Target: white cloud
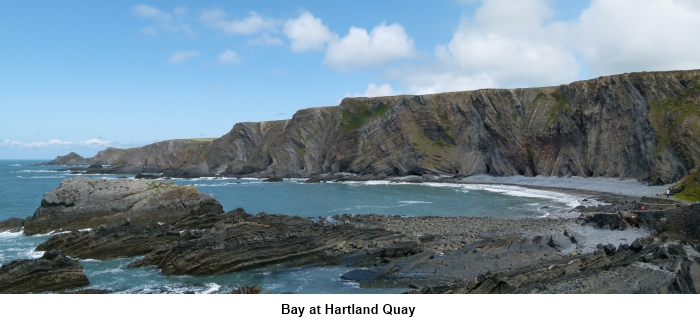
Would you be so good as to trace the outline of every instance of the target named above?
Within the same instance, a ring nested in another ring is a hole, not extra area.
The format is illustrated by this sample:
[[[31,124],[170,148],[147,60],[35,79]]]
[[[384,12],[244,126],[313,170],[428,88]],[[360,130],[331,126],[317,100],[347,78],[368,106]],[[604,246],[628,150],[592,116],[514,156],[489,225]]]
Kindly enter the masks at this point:
[[[690,69],[700,68],[700,45],[697,34],[700,29],[700,1],[677,0],[673,1],[633,0],[606,1],[594,0],[571,27],[571,46],[581,53],[583,58],[594,74],[610,74],[635,71]]]
[[[247,35],[259,33],[265,31],[274,29],[279,23],[277,20],[270,18],[263,17],[255,12],[250,12],[247,17],[241,20],[237,19],[231,20],[227,20],[229,14],[219,9],[212,9],[201,12],[200,19],[203,23],[211,28],[218,29],[228,34],[236,34]]]
[[[8,146],[16,148],[38,148],[55,147],[59,147],[76,146],[76,145],[93,147],[98,146],[106,146],[111,144],[111,141],[106,141],[95,138],[87,140],[78,143],[70,141],[64,141],[57,139],[53,139],[46,141],[37,141],[25,143],[20,141],[4,140],[0,143],[0,147]]]
[[[397,80],[413,93],[429,93],[499,87],[526,87],[556,85],[584,78],[628,72],[688,69],[700,69],[700,42],[691,41],[700,28],[700,2],[688,0],[592,0],[591,5],[576,18],[569,21],[553,20],[553,11],[548,0],[483,0],[472,17],[464,17],[448,44],[436,46],[432,62],[417,66],[405,66],[387,71],[385,76]]]
[[[380,66],[393,61],[412,57],[416,55],[416,51],[414,47],[414,42],[406,33],[403,27],[397,23],[391,25],[381,24],[374,27],[369,34],[365,29],[355,27],[351,27],[348,34],[345,37],[331,41],[328,46],[324,63],[334,68],[341,70],[352,70],[364,67],[373,66]]]
[[[235,52],[231,50],[227,50],[219,55],[218,58],[219,63],[222,64],[226,65],[231,64],[236,64],[240,62],[241,60],[239,55]]]
[[[134,14],[143,18],[151,18],[159,20],[170,20],[171,18],[170,14],[169,14],[149,5],[139,4],[132,7],[132,11]]]
[[[420,94],[494,87],[537,86],[554,85],[573,81],[578,77],[581,67],[574,54],[564,43],[566,27],[559,23],[544,23],[553,13],[545,0],[508,1],[504,0],[484,0],[472,18],[464,17],[448,45],[437,45],[434,52],[434,61],[421,66],[389,70],[387,76],[397,79],[413,93]]]
[[[326,25],[324,25],[321,19],[314,17],[310,12],[303,12],[298,18],[288,20],[284,25],[284,34],[289,38],[291,43],[290,46],[292,51],[301,52],[312,50],[323,50],[325,45],[330,41],[337,37],[334,33],[332,33]]]
[[[273,37],[266,33],[265,33],[261,35],[263,36],[257,37],[259,38],[252,39],[247,42],[248,45],[261,46],[269,46],[284,45],[284,43],[281,39],[274,37]]]
[[[346,97],[372,97],[391,96],[396,94],[391,84],[385,83],[379,86],[374,83],[370,83],[363,94],[358,93],[352,94],[346,94]]]
[[[16,141],[4,140],[0,146],[6,146],[22,148],[38,148],[52,146],[61,146],[72,145],[76,143],[68,141],[63,141],[56,139],[50,139],[52,140],[26,143],[20,141]]]
[[[149,19],[157,26],[149,26],[140,29],[140,32],[144,34],[153,36],[158,35],[157,29],[164,30],[173,33],[183,33],[189,36],[196,36],[189,25],[184,22],[185,16],[188,11],[186,7],[178,7],[174,9],[172,13],[167,12],[146,4],[139,4],[131,7],[131,9],[133,14],[141,18]]]
[[[170,56],[169,61],[170,63],[177,64],[182,62],[193,57],[200,55],[199,51],[191,50],[189,51],[180,51],[176,52]]]
[[[96,138],[95,138],[81,142],[80,144],[86,146],[107,146],[113,143],[110,141],[101,140]]]

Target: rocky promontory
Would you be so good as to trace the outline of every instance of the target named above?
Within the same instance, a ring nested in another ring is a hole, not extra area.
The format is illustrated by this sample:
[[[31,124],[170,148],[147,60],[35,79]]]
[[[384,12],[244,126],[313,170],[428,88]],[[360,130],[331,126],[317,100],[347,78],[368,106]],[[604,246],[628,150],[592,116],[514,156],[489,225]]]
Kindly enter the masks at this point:
[[[115,173],[155,172],[163,176],[192,177],[202,176],[311,177],[323,174],[346,173],[374,179],[395,176],[417,175],[444,176],[496,175],[611,177],[638,180],[658,185],[675,182],[700,164],[700,70],[629,73],[575,82],[561,86],[517,89],[486,89],[415,96],[411,95],[369,98],[346,98],[337,106],[298,110],[290,120],[236,123],[230,132],[217,139],[164,141],[137,148],[121,149],[110,148],[89,159],[90,163],[111,164]]]
[[[69,258],[59,252],[54,251],[44,252],[42,257],[37,259],[17,260],[2,265],[0,269],[0,293],[36,293],[50,291],[60,291],[85,286],[89,284],[88,278],[83,271],[82,267],[78,261]]]
[[[175,185],[171,182],[148,180],[118,179],[112,180],[78,177],[63,180],[59,187],[45,194],[40,206],[31,217],[24,220],[24,233],[28,235],[46,233],[54,231],[70,231],[98,227],[102,225],[108,226],[119,225],[126,221],[147,226],[155,226],[159,223],[173,224],[189,216],[223,213],[223,209],[220,203],[210,196],[199,192],[193,187]]]

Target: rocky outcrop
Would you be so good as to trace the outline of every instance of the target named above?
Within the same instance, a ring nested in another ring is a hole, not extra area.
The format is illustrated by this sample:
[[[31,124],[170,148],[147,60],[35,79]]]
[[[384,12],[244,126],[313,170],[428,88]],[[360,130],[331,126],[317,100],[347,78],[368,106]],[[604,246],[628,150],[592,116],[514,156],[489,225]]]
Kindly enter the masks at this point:
[[[335,257],[361,251],[388,248],[397,242],[410,241],[404,236],[384,229],[368,228],[364,229],[348,224],[333,224],[323,221],[314,222],[310,219],[283,215],[271,215],[263,213],[254,216],[246,213],[241,208],[231,213],[224,225],[210,230],[189,230],[178,244],[155,250],[146,256],[138,265],[156,265],[165,275],[205,275],[227,273],[275,263],[292,262],[296,264],[324,262],[329,262]]]
[[[192,236],[190,230],[206,230],[223,225],[230,215],[236,214],[239,210],[225,214],[219,213],[213,213],[201,215],[190,215],[172,224],[158,224],[154,226],[146,226],[126,221],[120,225],[114,226],[101,225],[96,230],[84,231],[76,230],[69,233],[58,234],[54,235],[36,248],[37,251],[58,250],[72,257],[87,259],[107,260],[124,257],[132,257],[147,254],[156,249],[172,246],[184,239],[188,239]]]
[[[18,232],[23,229],[24,223],[24,219],[15,218],[11,218],[3,221],[0,221],[0,232],[6,232],[4,231],[14,232]]]
[[[2,265],[0,269],[0,293],[34,293],[50,291],[59,291],[89,285],[88,277],[84,274],[82,267],[78,261],[72,260],[58,252],[52,251],[45,253],[40,259],[18,260]]]
[[[657,243],[650,239],[639,239],[631,245],[625,244],[613,249],[601,249],[589,254],[572,256],[549,262],[540,262],[529,266],[510,269],[490,273],[454,283],[423,287],[420,292],[427,293],[596,293],[700,293],[700,265],[696,259],[690,258],[683,245],[673,244],[666,246]]]
[[[367,98],[345,98],[339,106],[299,110],[290,120],[238,123],[225,136],[206,143],[161,142],[140,148],[125,150],[107,149],[91,160],[109,161],[113,164],[152,166],[162,171],[169,168],[178,176],[194,176],[207,174],[291,177],[343,172],[378,178],[389,176],[444,174],[462,176],[478,174],[567,176],[632,178],[656,184],[675,182],[700,163],[700,70],[632,73],[598,78],[554,87],[515,89],[489,89],[416,96],[402,96]]]
[[[77,177],[63,180],[59,187],[45,194],[40,206],[33,215],[24,221],[24,233],[30,235],[55,231],[70,231],[90,228],[95,229],[102,225],[111,226],[119,225],[128,220],[133,224],[137,224],[154,227],[161,223],[172,224],[191,216],[224,213],[220,203],[210,196],[199,192],[193,187],[176,185],[171,182],[143,180],[120,179],[112,180]]]
[[[74,152],[70,152],[69,154],[62,156],[57,156],[54,160],[42,163],[42,165],[87,165],[91,163],[85,158]]]
[[[70,233],[54,235],[36,248],[36,251],[43,251],[56,250],[75,258],[104,260],[142,255],[148,253],[161,246],[174,244],[180,240],[180,232],[169,226],[163,226],[147,227],[143,225],[123,224],[124,225],[109,227],[103,226],[91,231],[74,231]]]

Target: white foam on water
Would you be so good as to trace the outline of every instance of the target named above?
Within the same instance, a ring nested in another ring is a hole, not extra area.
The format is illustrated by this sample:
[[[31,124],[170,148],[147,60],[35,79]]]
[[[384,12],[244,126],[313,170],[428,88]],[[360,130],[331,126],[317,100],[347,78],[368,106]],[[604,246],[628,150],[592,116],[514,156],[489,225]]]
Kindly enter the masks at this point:
[[[120,273],[124,271],[121,267],[117,267],[119,268],[108,269],[99,271],[91,272],[90,275],[96,275],[109,273],[112,274],[116,274]],[[80,260],[83,261],[85,260]]]
[[[207,286],[207,289],[203,291],[199,292],[196,293],[198,294],[209,294],[213,293],[217,291],[221,288],[221,286],[215,283],[209,283],[205,286]]]
[[[23,236],[23,229],[17,232],[12,232],[8,231],[0,232],[0,237],[1,239],[10,238],[15,238]]]
[[[44,169],[40,169],[38,170],[22,170],[10,171],[13,173],[37,173],[54,172],[67,172],[63,170],[56,170]]]
[[[64,176],[30,176],[32,177],[28,177],[28,178],[37,179],[61,179],[66,177]],[[27,178],[27,177],[21,177],[23,178]]]
[[[399,203],[410,204],[431,204],[434,202],[422,201],[399,201]]]
[[[448,183],[433,183],[435,182],[419,183],[391,182],[384,180],[372,180],[365,182],[343,182],[352,185],[413,185],[444,188],[454,188],[466,193],[470,191],[479,190],[491,192],[510,196],[550,200],[564,204],[571,208],[581,205],[588,206],[596,205],[601,203],[589,198],[587,202],[583,201],[584,197],[556,192],[529,188],[512,185],[490,184],[470,184]]]
[[[7,165],[9,166],[16,167],[23,166],[20,164],[10,164],[12,165]]]
[[[555,177],[541,176],[531,177],[519,176],[497,177],[486,175],[469,176],[461,180],[465,182],[478,183],[521,185],[540,186],[544,187],[586,190],[597,192],[602,192],[632,196],[652,196],[664,193],[667,188],[664,186],[650,186],[633,179],[602,178],[598,177],[592,178],[585,178],[574,176],[568,178],[564,177]]]
[[[26,254],[29,258],[36,259],[42,257],[44,253],[44,251],[38,251],[30,250],[32,251],[28,251]]]

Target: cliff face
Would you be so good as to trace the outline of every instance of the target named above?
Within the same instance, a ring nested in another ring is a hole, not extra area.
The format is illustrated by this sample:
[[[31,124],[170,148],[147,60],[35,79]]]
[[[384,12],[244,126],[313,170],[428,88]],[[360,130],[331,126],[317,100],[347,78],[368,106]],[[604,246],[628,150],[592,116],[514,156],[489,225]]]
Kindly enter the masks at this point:
[[[555,87],[516,89],[491,89],[416,96],[400,96],[369,98],[345,98],[338,107],[315,108],[298,111],[291,120],[236,124],[228,134],[205,145],[173,147],[157,156],[157,165],[164,165],[164,161],[180,168],[203,168],[202,163],[213,173],[231,175],[286,175],[309,176],[317,173],[348,172],[375,176],[437,174],[472,175],[476,174],[611,177],[632,178],[659,184],[677,180],[700,163],[700,70],[685,71],[632,73],[598,78]],[[126,159],[126,154],[116,154],[129,163],[142,163],[146,156]],[[145,153],[148,146],[137,149]]]
[[[134,165],[143,166],[144,171],[180,170],[194,176],[204,176],[209,175],[209,169],[201,153],[205,147],[211,144],[210,140],[187,139],[180,140],[168,140],[147,145],[142,147],[126,149],[110,148],[99,152],[93,157],[88,159],[90,164]]]

